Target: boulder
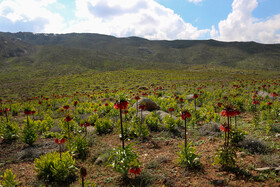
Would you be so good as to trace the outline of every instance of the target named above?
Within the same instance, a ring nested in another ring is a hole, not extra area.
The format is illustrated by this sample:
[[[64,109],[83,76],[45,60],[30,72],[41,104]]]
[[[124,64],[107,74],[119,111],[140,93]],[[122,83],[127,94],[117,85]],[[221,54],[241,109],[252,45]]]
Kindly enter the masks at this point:
[[[158,110],[160,109],[160,106],[153,101],[147,98],[143,98],[138,101],[138,106],[141,105],[146,105],[146,106],[145,110],[149,111]],[[136,102],[133,106],[133,108],[137,108],[137,104]]]
[[[166,115],[171,115],[169,113],[159,110],[155,112],[160,116],[160,118],[161,122]],[[177,117],[175,116],[171,116],[176,120],[177,120]]]

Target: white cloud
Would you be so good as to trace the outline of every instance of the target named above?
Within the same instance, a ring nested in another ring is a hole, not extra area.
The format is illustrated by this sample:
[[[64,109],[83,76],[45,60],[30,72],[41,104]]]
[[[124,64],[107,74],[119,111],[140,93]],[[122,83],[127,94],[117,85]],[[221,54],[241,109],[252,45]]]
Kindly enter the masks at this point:
[[[202,2],[204,0],[188,0],[189,2],[197,4],[198,3]]]
[[[52,5],[57,5],[55,0],[3,0],[0,4],[0,30],[5,31],[10,31],[15,32],[20,31],[43,32],[56,32],[64,27],[63,20],[65,19],[58,14],[52,12],[48,10],[47,6]]]
[[[252,13],[255,8],[257,8],[258,4],[257,0],[234,0],[232,4],[232,12],[228,15],[227,19],[219,22],[219,35],[216,39],[227,41],[255,41],[263,43],[280,43],[279,30],[280,32],[280,14],[268,18],[264,20],[260,20],[253,17]]]
[[[131,36],[133,35],[143,37],[150,39],[196,39],[204,36],[211,31],[209,29],[199,30],[189,23],[184,22],[183,19],[172,10],[165,7],[152,0],[117,0],[119,1],[111,0],[98,0],[94,1],[86,0],[76,0],[76,15],[78,19],[72,21],[69,27],[65,32],[94,32],[108,34],[118,36]]]

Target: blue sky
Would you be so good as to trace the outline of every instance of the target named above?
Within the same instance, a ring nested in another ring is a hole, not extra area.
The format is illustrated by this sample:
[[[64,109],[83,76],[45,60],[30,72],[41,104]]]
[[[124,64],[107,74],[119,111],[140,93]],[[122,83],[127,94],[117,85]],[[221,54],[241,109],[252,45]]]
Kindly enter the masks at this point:
[[[280,0],[0,0],[0,31],[5,32],[17,32],[21,31],[25,32],[48,33],[69,33],[73,32],[82,33],[96,33],[112,35],[119,37],[136,36],[154,40],[195,39],[214,39],[224,41],[254,41],[262,43],[280,43]]]

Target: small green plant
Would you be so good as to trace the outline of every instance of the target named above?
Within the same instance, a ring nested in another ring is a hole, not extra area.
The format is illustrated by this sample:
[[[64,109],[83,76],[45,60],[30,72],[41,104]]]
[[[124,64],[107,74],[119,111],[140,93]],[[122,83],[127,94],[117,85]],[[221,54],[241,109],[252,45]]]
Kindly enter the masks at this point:
[[[17,124],[17,123],[14,122],[14,123],[10,121],[6,122],[4,122],[3,125],[0,130],[1,137],[5,140],[10,141],[17,138],[18,136],[19,128]]]
[[[112,122],[108,119],[106,118],[102,118],[98,120],[95,125],[96,129],[96,132],[101,135],[102,134],[106,134],[112,132],[113,128]]]
[[[195,148],[196,147],[192,146],[192,142],[189,142],[186,147],[185,144],[179,145],[180,151],[176,154],[179,156],[178,161],[179,165],[182,167],[191,168],[195,168],[200,166],[201,164],[199,160],[199,154],[196,154],[195,152]]]
[[[158,131],[159,129],[160,120],[158,116],[153,112],[151,114],[146,116],[145,121],[145,122],[148,126],[151,131]]]
[[[223,168],[233,168],[235,166],[236,162],[236,153],[234,149],[235,148],[230,147],[222,146],[217,152],[215,156],[214,157],[214,163],[212,164],[221,164]]]
[[[88,152],[88,144],[86,140],[87,139],[85,139],[81,136],[80,135],[76,137],[74,141],[74,142],[76,149],[75,153],[76,153],[79,158],[85,158],[87,156]]]
[[[22,134],[21,138],[23,142],[29,145],[33,145],[33,144],[36,140],[38,135],[37,134],[35,130],[35,128],[34,123],[30,121],[29,116],[27,116],[27,120],[25,125],[23,127]]]
[[[172,116],[168,115],[166,115],[163,119],[163,123],[165,124],[165,128],[170,132],[174,132],[176,127],[176,123],[174,118]]]
[[[140,168],[140,163],[138,159],[138,155],[134,152],[132,146],[134,144],[128,144],[125,148],[119,147],[113,150],[109,159],[109,163],[111,163],[109,166],[113,168],[113,170],[119,173],[121,173],[122,177],[127,177],[128,174],[130,169],[133,168]]]
[[[15,180],[15,176],[16,177],[12,172],[11,169],[6,169],[6,170],[2,176],[0,177],[2,177],[2,181],[0,181],[0,186],[2,185],[4,187],[10,187],[19,186],[19,182]]]
[[[36,158],[34,164],[35,162],[35,170],[39,179],[42,180],[47,183],[58,184],[69,183],[75,180],[77,176],[76,173],[77,169],[75,165],[75,161],[69,153],[69,152],[62,153],[62,156],[60,160],[60,155],[57,151],[52,153],[47,153],[46,155],[42,155],[40,158]]]
[[[231,136],[230,139],[230,143],[234,145],[236,145],[240,142],[244,140],[247,133],[246,132],[241,130],[242,129],[235,128],[235,129],[231,131],[230,136]]]

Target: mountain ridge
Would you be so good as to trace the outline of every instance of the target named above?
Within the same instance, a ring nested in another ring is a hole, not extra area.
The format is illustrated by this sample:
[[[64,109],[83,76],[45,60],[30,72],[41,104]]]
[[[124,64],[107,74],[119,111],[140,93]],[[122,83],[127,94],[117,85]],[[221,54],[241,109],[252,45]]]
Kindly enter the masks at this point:
[[[0,49],[0,55],[2,59],[12,58],[19,58],[26,56],[40,66],[45,63],[62,64],[66,65],[77,63],[84,67],[96,69],[100,70],[105,69],[133,68],[137,68],[141,67],[141,63],[145,63],[145,67],[149,69],[149,64],[161,66],[168,63],[170,67],[177,65],[197,65],[206,64],[245,69],[280,69],[280,44],[262,44],[254,42],[223,42],[211,39],[209,40],[149,40],[135,36],[122,38],[107,35],[86,33],[52,34],[35,34],[26,32],[12,33],[8,33],[0,32],[0,39],[5,38],[14,41],[14,46],[2,47],[2,51],[12,51],[10,56],[5,55]],[[23,51],[22,53],[16,52],[16,50]],[[94,62],[95,66],[89,67]],[[24,57],[22,62],[24,65]]]

